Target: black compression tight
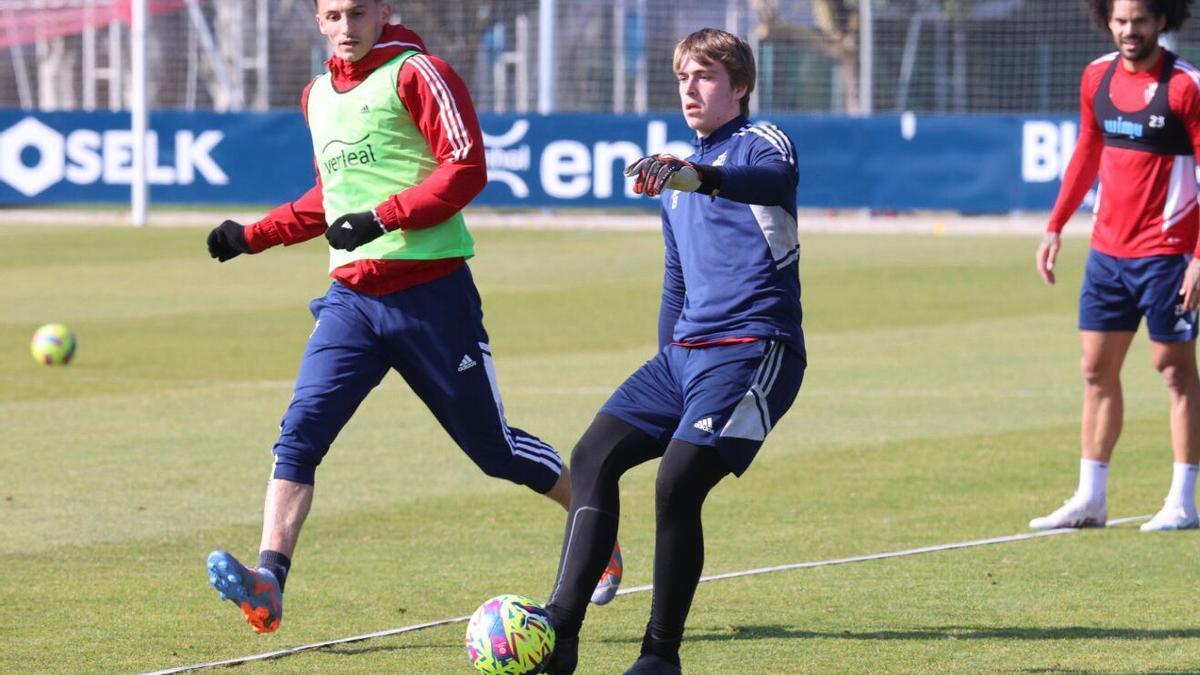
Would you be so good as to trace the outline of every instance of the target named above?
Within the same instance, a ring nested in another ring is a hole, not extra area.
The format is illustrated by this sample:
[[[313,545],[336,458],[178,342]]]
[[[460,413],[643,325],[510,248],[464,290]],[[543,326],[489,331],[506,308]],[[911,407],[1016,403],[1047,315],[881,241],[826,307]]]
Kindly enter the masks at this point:
[[[578,634],[592,590],[602,573],[616,539],[619,514],[619,479],[628,469],[658,457],[662,457],[656,481],[656,542],[652,609],[642,650],[676,661],[683,628],[703,566],[702,505],[710,490],[730,472],[713,449],[673,440],[665,449],[651,436],[610,415],[600,413],[576,446],[571,457],[572,498],[560,561],[559,575],[548,605],[560,635],[570,637]]]

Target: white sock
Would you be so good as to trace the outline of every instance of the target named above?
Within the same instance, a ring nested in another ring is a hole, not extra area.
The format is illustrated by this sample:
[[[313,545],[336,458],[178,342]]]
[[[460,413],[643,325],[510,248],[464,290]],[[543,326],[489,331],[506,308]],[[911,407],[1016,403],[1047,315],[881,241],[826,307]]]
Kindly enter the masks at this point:
[[[1200,470],[1199,465],[1177,462],[1173,463],[1173,478],[1166,502],[1180,505],[1190,512],[1196,511],[1195,496],[1197,475]]]
[[[1080,466],[1080,478],[1076,496],[1082,498],[1090,505],[1099,505],[1106,503],[1106,496],[1108,469],[1107,463],[1086,459],[1081,459]]]

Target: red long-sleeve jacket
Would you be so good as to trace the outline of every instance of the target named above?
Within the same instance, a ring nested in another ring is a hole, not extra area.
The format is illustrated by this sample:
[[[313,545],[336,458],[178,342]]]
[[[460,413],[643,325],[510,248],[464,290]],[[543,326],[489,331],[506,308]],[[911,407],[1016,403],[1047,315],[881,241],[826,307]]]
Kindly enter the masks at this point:
[[[374,70],[411,48],[423,52],[403,63],[396,86],[400,98],[438,161],[438,167],[421,183],[389,197],[376,207],[376,213],[387,228],[410,230],[438,225],[465,207],[485,186],[487,181],[482,132],[465,83],[447,63],[426,53],[422,39],[404,26],[387,26],[369,54],[355,63],[332,56],[327,62],[336,90],[347,91],[364,81]],[[359,260],[335,269],[329,275],[346,286],[373,295],[383,295],[444,276],[466,264],[462,257],[438,260]],[[271,210],[266,217],[244,228],[248,245],[256,253],[278,244],[291,245],[323,235],[327,227],[322,198],[322,187],[319,174],[315,186],[298,199]],[[307,105],[311,82],[303,92],[301,105],[307,120]]]

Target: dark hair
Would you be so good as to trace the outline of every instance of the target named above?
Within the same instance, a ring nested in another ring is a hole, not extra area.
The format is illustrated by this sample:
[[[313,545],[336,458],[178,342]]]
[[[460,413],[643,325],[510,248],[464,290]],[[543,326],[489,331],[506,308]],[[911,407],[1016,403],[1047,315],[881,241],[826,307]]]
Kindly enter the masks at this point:
[[[749,97],[755,86],[756,76],[756,67],[753,51],[745,41],[735,35],[722,30],[711,28],[703,28],[689,35],[676,44],[673,60],[673,68],[677,73],[685,57],[689,57],[702,64],[721,63],[730,75],[731,84],[735,87],[742,86],[746,87],[746,93],[739,101],[742,116],[749,116]]]
[[[1190,15],[1190,6],[1194,0],[1135,0],[1142,3],[1148,12],[1157,17],[1166,17],[1164,32],[1172,32],[1179,29]],[[1095,24],[1103,30],[1108,31],[1108,26],[1112,11],[1113,0],[1087,0],[1091,16]]]
[[[320,6],[319,7],[318,2],[321,0],[312,0],[312,6],[315,10],[319,10]],[[384,0],[376,0],[376,5],[378,5],[380,1],[381,2],[386,1]],[[395,6],[394,9],[395,11]]]

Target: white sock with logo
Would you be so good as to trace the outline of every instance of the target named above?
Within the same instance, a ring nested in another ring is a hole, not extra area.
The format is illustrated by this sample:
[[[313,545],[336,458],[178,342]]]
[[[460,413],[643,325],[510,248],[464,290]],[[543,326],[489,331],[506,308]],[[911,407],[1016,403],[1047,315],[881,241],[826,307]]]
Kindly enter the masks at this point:
[[[1085,459],[1081,459],[1080,466],[1080,478],[1076,496],[1084,500],[1091,506],[1105,505],[1108,473],[1108,463]]]
[[[1196,510],[1195,495],[1198,471],[1200,473],[1200,465],[1177,462],[1173,463],[1173,477],[1166,503],[1182,505],[1190,514]]]

